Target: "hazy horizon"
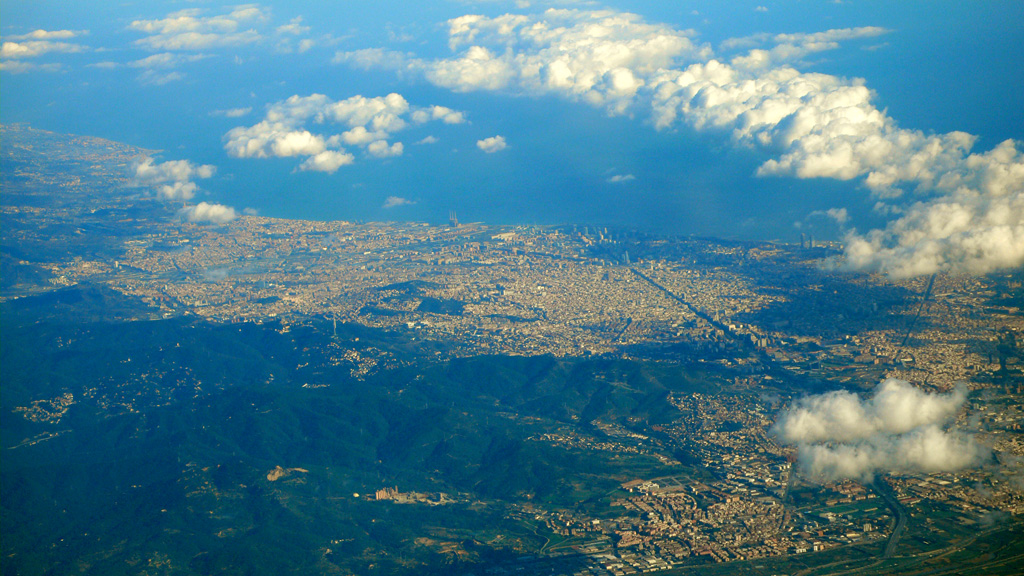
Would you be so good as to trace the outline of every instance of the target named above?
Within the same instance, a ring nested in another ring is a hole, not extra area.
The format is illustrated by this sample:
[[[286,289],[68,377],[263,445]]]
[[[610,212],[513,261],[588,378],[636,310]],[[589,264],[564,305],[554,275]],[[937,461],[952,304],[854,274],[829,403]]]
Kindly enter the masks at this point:
[[[877,2],[784,3],[530,2],[444,2],[414,7],[401,3],[370,6],[178,3],[56,5],[13,2],[3,8],[3,120],[54,131],[102,137],[158,151],[154,164],[184,161],[190,166],[211,166],[209,178],[167,171],[139,182],[167,187],[168,199],[192,198],[264,215],[290,218],[445,222],[452,209],[464,220],[508,224],[597,223],[667,233],[795,242],[802,231],[824,239],[846,239],[850,267],[905,276],[941,270],[983,272],[1024,263],[1023,65],[1014,49],[1024,42],[1024,6],[1015,2],[890,4]]]

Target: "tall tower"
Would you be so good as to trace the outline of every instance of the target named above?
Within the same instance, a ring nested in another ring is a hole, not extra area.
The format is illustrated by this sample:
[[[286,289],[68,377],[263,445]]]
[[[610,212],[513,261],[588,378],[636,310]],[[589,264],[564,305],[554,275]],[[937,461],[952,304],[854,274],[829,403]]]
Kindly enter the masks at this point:
[[[459,224],[455,211],[450,211],[449,216],[449,225],[454,228],[458,228]]]

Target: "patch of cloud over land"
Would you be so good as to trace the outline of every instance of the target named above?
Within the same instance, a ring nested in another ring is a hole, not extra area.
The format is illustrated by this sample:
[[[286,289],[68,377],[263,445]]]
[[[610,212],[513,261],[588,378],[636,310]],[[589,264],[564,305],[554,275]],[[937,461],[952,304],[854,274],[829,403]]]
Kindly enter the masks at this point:
[[[168,201],[179,201],[186,202],[195,197],[198,187],[193,180],[211,178],[217,170],[213,165],[197,165],[187,160],[174,160],[158,162],[148,155],[135,162],[134,171],[134,185],[155,189],[158,198]],[[216,203],[199,202],[197,205],[185,206],[178,210],[177,216],[181,221],[195,223],[223,224],[236,219],[238,215],[234,208]]]
[[[465,122],[464,113],[442,106],[414,107],[398,93],[380,97],[366,97],[358,95],[338,102],[324,95],[294,96],[269,106],[265,118],[255,125],[235,127],[224,135],[225,148],[230,156],[240,158],[305,157],[298,169],[331,173],[355,161],[355,156],[346,150],[345,146],[361,149],[370,157],[385,158],[401,156],[404,152],[404,143],[389,142],[398,131],[430,122],[441,122],[445,124],[460,124]]]
[[[886,273],[896,279],[942,271],[977,274],[1024,265],[1024,155],[1021,143],[1010,139],[987,151],[973,151],[977,137],[963,132],[937,134],[901,128],[895,120],[873,103],[874,95],[862,80],[800,71],[802,58],[840,45],[891,33],[880,27],[843,28],[810,34],[758,35],[724,42],[718,55],[710,46],[695,41],[693,32],[645,22],[639,15],[605,10],[550,9],[537,15],[463,16],[448,21],[450,58],[427,59],[378,48],[337,53],[334,61],[358,67],[388,69],[455,91],[494,91],[515,95],[554,95],[604,109],[611,115],[643,115],[656,129],[687,129],[725,133],[736,145],[756,149],[768,156],[757,171],[757,176],[855,180],[878,201],[878,211],[895,217],[884,228],[865,232],[851,230],[846,238],[845,269]]]
[[[193,198],[198,188],[193,180],[211,178],[215,172],[215,167],[211,165],[196,165],[186,160],[177,160],[162,162],[157,162],[151,157],[147,156],[138,161],[134,168],[136,185],[151,187],[155,189],[160,198],[167,200],[188,200]]]
[[[819,481],[831,481],[846,478],[868,481],[878,472],[930,472],[954,471],[982,464],[990,457],[990,452],[969,434],[952,426],[967,397],[967,388],[961,385],[947,394],[929,394],[904,381],[891,378],[880,383],[866,400],[848,391],[836,391],[800,399],[780,415],[771,431],[783,443],[797,445],[799,470],[807,477]]]
[[[234,208],[220,204],[201,202],[195,205],[182,208],[178,213],[179,217],[184,221],[194,223],[225,224],[237,218],[237,214]]]

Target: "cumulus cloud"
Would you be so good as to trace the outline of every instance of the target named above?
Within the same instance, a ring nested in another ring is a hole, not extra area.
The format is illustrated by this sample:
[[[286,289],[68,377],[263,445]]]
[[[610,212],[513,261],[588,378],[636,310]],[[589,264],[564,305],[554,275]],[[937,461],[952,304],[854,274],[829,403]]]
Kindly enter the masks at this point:
[[[384,140],[379,140],[369,144],[367,147],[367,152],[373,156],[379,158],[383,158],[399,156],[403,154],[403,145],[400,141],[390,145]]]
[[[489,154],[504,150],[507,146],[505,138],[502,136],[499,135],[491,137],[476,142],[476,146],[484,152]]]
[[[818,217],[830,219],[834,221],[840,226],[845,226],[849,219],[849,215],[846,208],[831,208],[827,210],[818,210],[811,212],[808,216],[808,218]]]
[[[303,19],[300,15],[294,18],[287,24],[279,26],[276,30],[277,33],[291,35],[302,35],[307,33],[312,29],[308,26],[302,24]]]
[[[241,5],[224,14],[205,17],[201,9],[187,9],[168,14],[164,19],[144,20],[134,20],[127,28],[148,35],[135,41],[136,45],[153,50],[204,50],[213,48],[238,46],[255,43],[261,40],[262,36],[253,26],[269,19],[269,12],[256,5]]]
[[[180,54],[166,52],[156,54],[123,64],[108,61],[91,64],[92,67],[108,69],[113,69],[125,66],[142,70],[138,77],[139,81],[144,84],[155,85],[161,85],[183,79],[184,75],[174,69],[183,64],[200,60],[210,57],[206,54]]]
[[[339,53],[334,60],[362,67],[391,69],[403,75],[414,75],[455,91],[488,90],[519,94],[552,94],[605,109],[610,115],[646,112],[656,129],[685,127],[728,134],[738,146],[758,148],[771,156],[756,172],[760,176],[856,180],[890,211],[902,215],[885,228],[847,237],[846,267],[903,277],[942,270],[977,273],[1024,265],[1024,163],[1019,143],[1010,140],[987,152],[972,153],[976,137],[960,132],[933,134],[900,128],[896,121],[874,105],[872,92],[859,80],[801,71],[792,65],[809,54],[836,48],[841,42],[874,37],[891,32],[881,27],[846,28],[807,34],[765,34],[727,41],[721,48],[726,51],[745,50],[729,59],[714,56],[710,47],[693,42],[693,33],[646,22],[637,15],[618,12],[550,9],[540,14],[491,16],[467,15],[448,21],[450,58],[427,59],[379,48]]]
[[[230,156],[240,158],[305,157],[298,169],[306,171],[334,172],[342,166],[354,162],[354,156],[342,147],[349,146],[363,148],[369,157],[384,158],[402,156],[405,145],[401,142],[388,143],[394,134],[410,127],[432,121],[456,124],[464,121],[464,113],[441,106],[415,107],[396,92],[382,97],[366,97],[359,95],[340,101],[335,101],[322,94],[303,96],[296,95],[268,106],[265,118],[255,125],[235,127],[224,135],[226,150]],[[325,132],[315,134],[312,129]]]
[[[788,443],[857,440],[867,438],[878,433],[903,433],[924,425],[946,422],[955,416],[966,400],[967,390],[961,385],[948,394],[928,394],[901,380],[887,379],[877,386],[871,398],[863,401],[857,394],[845,391],[836,391],[797,400],[776,422],[774,429],[779,438]]]
[[[902,216],[882,229],[862,234],[852,233],[846,238],[845,265],[848,269],[878,271],[898,279],[948,270],[957,273],[984,274],[995,270],[1020,267],[1024,262],[1024,156],[1014,141],[1006,141],[988,153],[970,155],[955,168],[941,175],[936,187],[946,193],[913,204],[901,210]]]
[[[38,41],[28,41],[20,42],[4,41],[0,47],[0,58],[11,59],[34,58],[48,53],[55,52],[69,53],[85,51],[83,45],[68,43],[40,40]]]
[[[612,183],[617,183],[628,182],[636,179],[633,174],[628,174],[622,175],[618,174],[614,175],[607,179],[607,182]]]
[[[274,45],[275,50],[281,53],[303,53],[319,45],[329,45],[337,43],[338,39],[329,34],[320,36],[316,39],[305,37],[313,28],[303,23],[303,17],[297,16],[286,24],[278,26],[274,31],[275,38]]]
[[[416,202],[400,197],[394,196],[389,196],[385,201],[382,207],[385,209],[389,209],[398,207],[403,206],[415,204]]]
[[[177,160],[158,163],[152,157],[146,156],[136,163],[134,169],[134,180],[136,185],[151,187],[155,189],[161,198],[169,200],[187,200],[193,198],[198,186],[191,180],[210,178],[215,172],[215,167],[211,165],[196,165],[186,160]]]
[[[180,181],[195,178],[209,178],[215,173],[215,167],[211,165],[196,165],[186,160],[177,160],[158,163],[151,157],[147,156],[138,162],[135,167],[136,179],[143,183],[153,183],[174,180]]]
[[[177,212],[179,216],[183,221],[194,223],[200,223],[223,224],[231,221],[237,218],[237,214],[234,208],[219,204],[212,204],[205,202],[201,202],[195,205],[183,208]]]
[[[830,208],[824,213],[829,217],[836,221],[838,224],[843,225],[847,222],[849,218],[847,210],[844,208]]]
[[[738,68],[765,68],[799,60],[809,54],[839,48],[840,42],[865,38],[872,38],[889,33],[890,30],[880,27],[869,26],[854,28],[834,29],[816,33],[776,34],[760,34],[743,38],[727,39],[721,46],[726,50],[734,48],[749,48],[761,45],[772,44],[771,49],[755,48],[747,53],[734,58],[731,63]]]
[[[629,108],[636,93],[644,84],[643,77],[680,61],[703,59],[711,53],[709,47],[693,43],[690,32],[681,32],[664,25],[645,23],[638,15],[604,10],[592,11],[550,9],[541,14],[527,16],[508,14],[492,18],[476,15],[466,15],[449,21],[449,47],[460,52],[452,59],[423,60],[400,53],[376,49],[339,53],[334,60],[362,67],[380,67],[421,75],[434,84],[458,91],[507,90],[537,94],[552,92],[622,112]]]
[[[7,36],[0,45],[0,70],[13,73],[23,73],[33,71],[59,71],[62,67],[56,63],[39,63],[28,61],[48,54],[63,53],[75,53],[89,50],[86,46],[77,43],[64,41],[73,39],[88,33],[87,31],[59,30],[51,31],[40,29],[26,34]]]
[[[343,133],[340,136],[342,141],[348,145],[366,145],[372,142],[386,139],[389,133],[382,131],[372,131],[368,130],[363,126],[357,126]]]
[[[334,173],[342,166],[350,164],[354,162],[354,157],[348,153],[332,150],[325,150],[307,158],[300,166],[300,170],[307,171],[316,171],[330,173]]]
[[[947,394],[928,394],[901,380],[887,379],[878,385],[869,399],[844,391],[836,391],[800,399],[780,415],[771,431],[781,442],[798,445],[798,461],[802,471],[810,478],[827,481],[843,478],[868,479],[878,471],[918,471],[925,472],[954,471],[982,463],[991,453],[963,431],[942,428],[954,420],[966,401],[967,389],[962,384]]]
[[[144,37],[137,39],[135,45],[145,49],[164,52],[180,52],[213,51],[219,49],[258,45],[269,46],[279,53],[303,53],[319,43],[328,45],[337,41],[329,35],[323,36],[316,40],[304,36],[310,31],[310,27],[303,24],[303,18],[299,16],[284,24],[273,26],[270,10],[255,4],[238,5],[221,14],[210,14],[205,9],[194,8],[177,11],[158,19],[142,19],[131,22],[127,28],[132,31],[142,33]]]
[[[426,109],[415,111],[412,115],[412,119],[418,123],[423,123],[432,120],[440,120],[447,124],[460,124],[465,122],[465,117],[463,112],[456,111],[443,106],[433,106]]]

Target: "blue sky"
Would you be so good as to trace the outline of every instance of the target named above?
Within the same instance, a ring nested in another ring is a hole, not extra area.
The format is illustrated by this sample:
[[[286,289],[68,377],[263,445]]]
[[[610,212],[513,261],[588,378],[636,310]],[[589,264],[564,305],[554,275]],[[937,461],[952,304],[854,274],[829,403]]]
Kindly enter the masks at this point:
[[[1024,56],[1024,3],[1018,2],[469,2],[324,2],[229,5],[207,2],[65,3],[11,0],[1,7],[0,119],[50,130],[105,137],[160,152],[138,167],[137,182],[167,201],[205,203],[198,220],[225,221],[247,209],[262,215],[298,218],[444,221],[452,209],[463,219],[499,223],[597,223],[676,233],[793,241],[803,232],[845,241],[847,267],[909,276],[943,270],[980,273],[1024,265]]]

